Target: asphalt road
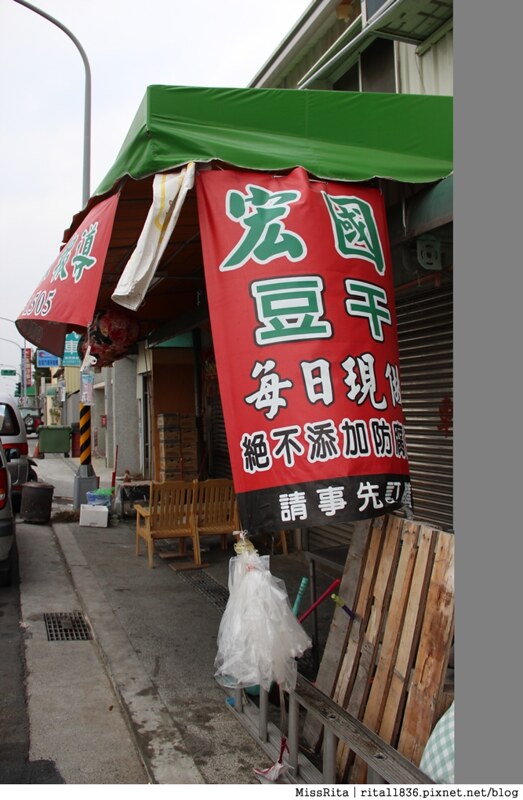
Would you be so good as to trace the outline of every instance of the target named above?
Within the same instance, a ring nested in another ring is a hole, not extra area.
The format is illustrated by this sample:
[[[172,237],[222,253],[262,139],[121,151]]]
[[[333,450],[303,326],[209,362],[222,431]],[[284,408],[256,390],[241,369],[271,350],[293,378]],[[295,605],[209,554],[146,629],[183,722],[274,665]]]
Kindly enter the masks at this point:
[[[18,558],[16,558],[11,587],[0,588],[0,784],[60,784],[65,782],[53,761],[44,759],[29,760],[29,720],[25,689],[25,664],[23,634],[20,624],[21,616],[18,565]]]
[[[51,455],[36,464],[40,479],[54,486],[52,525],[34,525],[20,520],[17,531],[22,592],[16,583],[0,592],[0,783],[132,784],[153,783],[258,784],[252,768],[268,766],[267,755],[229,711],[224,692],[213,679],[217,632],[225,603],[230,552],[223,552],[213,539],[204,544],[206,568],[193,576],[205,580],[201,588],[190,581],[191,571],[179,573],[155,555],[155,569],[148,569],[145,557],[135,557],[134,520],[123,520],[104,529],[79,526],[70,515],[73,482],[78,466],[75,459]],[[82,609],[93,631],[93,641],[49,642],[45,632],[44,615]],[[307,567],[301,559],[281,555],[271,558],[271,570],[286,583],[290,598],[295,596]],[[112,474],[100,464],[94,466],[103,487]],[[311,617],[304,623],[310,633]]]

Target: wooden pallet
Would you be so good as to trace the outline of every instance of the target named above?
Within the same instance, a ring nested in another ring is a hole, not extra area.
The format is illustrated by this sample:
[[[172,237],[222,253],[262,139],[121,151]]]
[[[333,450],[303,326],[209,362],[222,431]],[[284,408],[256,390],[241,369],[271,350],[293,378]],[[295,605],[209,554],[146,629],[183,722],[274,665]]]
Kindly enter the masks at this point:
[[[411,761],[418,767],[426,742],[438,718],[452,700],[452,693],[444,692],[444,684],[454,627],[454,535],[391,515],[357,524],[338,592],[356,614],[354,621],[341,609],[336,609],[315,685]],[[337,775],[340,782],[366,783],[366,766],[340,741],[337,753]],[[312,719],[306,718],[302,737],[311,749],[318,750],[321,742],[321,731]]]

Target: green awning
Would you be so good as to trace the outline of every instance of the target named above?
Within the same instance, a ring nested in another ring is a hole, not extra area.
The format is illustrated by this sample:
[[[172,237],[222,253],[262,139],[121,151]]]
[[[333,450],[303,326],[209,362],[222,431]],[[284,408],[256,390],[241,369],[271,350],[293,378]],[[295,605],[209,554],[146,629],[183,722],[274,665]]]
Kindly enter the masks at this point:
[[[95,196],[111,191],[125,175],[138,179],[178,167],[189,162],[204,163],[215,161],[241,168],[268,171],[286,170],[300,165],[317,178],[350,181],[363,181],[378,177],[409,183],[430,182],[452,173],[453,138],[452,97],[308,90],[200,88],[153,85],[147,88],[145,96],[113,166],[95,192]]]
[[[145,258],[138,248],[153,202],[155,175],[174,172],[194,163],[196,172],[207,165],[280,173],[302,166],[314,178],[337,181],[367,181],[377,178],[412,184],[434,183],[452,174],[453,136],[452,97],[282,89],[239,89],[159,86],[149,86],[112,168],[64,233],[63,242],[67,242],[105,195],[119,197],[97,297],[97,310],[102,310],[134,292],[131,307],[145,332],[155,331],[157,342],[192,329],[206,312],[204,307],[187,308],[188,297],[199,297],[204,290],[196,192],[189,186],[183,200],[183,224],[174,224],[158,262],[155,252]],[[31,331],[24,331],[25,338],[40,347],[43,334],[56,337],[56,321],[47,316]],[[63,338],[45,350],[63,353]],[[140,280],[132,257],[137,252]],[[65,330],[80,330],[70,320]],[[193,168],[185,168],[186,178]]]

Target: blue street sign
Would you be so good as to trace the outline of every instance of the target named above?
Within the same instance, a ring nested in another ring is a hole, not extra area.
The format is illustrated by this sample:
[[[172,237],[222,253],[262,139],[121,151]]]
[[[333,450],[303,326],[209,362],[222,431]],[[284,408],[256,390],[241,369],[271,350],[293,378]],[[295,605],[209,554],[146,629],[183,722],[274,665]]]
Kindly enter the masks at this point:
[[[43,350],[37,350],[36,362],[37,368],[51,368],[60,366],[61,360],[60,358]]]

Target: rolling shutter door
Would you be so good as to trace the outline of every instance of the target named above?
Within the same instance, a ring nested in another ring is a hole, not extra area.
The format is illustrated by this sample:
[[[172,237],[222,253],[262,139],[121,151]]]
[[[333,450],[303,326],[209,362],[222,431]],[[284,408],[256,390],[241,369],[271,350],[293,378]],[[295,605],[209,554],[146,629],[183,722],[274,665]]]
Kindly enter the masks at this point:
[[[396,299],[399,345],[402,400],[406,424],[406,437],[411,477],[415,519],[432,523],[447,530],[453,528],[453,425],[452,412],[453,390],[453,295],[451,286]]]
[[[335,547],[343,545],[348,547],[352,539],[353,531],[353,523],[342,524],[326,526],[320,526],[307,529],[306,550],[315,551],[325,548]]]
[[[210,460],[210,477],[217,478],[232,478],[232,473],[225,426],[221,401],[218,391],[216,393],[212,399],[211,418],[211,428],[212,434]]]
[[[452,286],[396,298],[403,410],[405,416],[407,446],[411,476],[415,519],[431,523],[445,529],[453,529],[453,440],[452,417],[453,382],[453,296]],[[308,549],[313,550],[350,543],[353,527],[349,524],[316,527],[308,529]]]

